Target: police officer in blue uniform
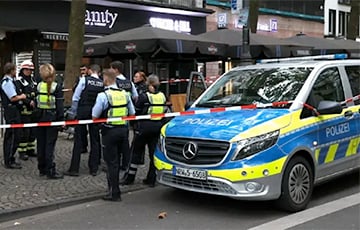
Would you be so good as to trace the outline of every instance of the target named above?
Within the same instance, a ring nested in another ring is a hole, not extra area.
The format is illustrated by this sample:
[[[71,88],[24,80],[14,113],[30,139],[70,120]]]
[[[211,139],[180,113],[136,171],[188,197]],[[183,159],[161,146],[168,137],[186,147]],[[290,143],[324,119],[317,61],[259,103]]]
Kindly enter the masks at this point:
[[[27,98],[23,100],[23,104],[21,108],[21,123],[28,123],[35,122],[32,115],[35,104],[35,96],[37,83],[33,77],[32,72],[34,69],[34,65],[31,60],[26,60],[21,63],[20,67],[20,71],[19,75],[16,80],[15,83],[21,92],[25,94]],[[36,156],[35,151],[36,146],[35,145],[35,139],[34,128],[20,128],[19,146],[17,150],[21,160],[28,160],[28,156]]]
[[[122,74],[123,70],[123,63],[119,61],[115,61],[111,63],[110,64],[110,68],[114,70],[116,74],[116,83],[118,88],[124,90],[130,94],[131,98],[134,102],[136,101],[138,97],[138,93],[135,86],[133,82],[132,82],[128,79]],[[124,156],[122,156],[121,170],[125,171],[128,169],[130,161],[130,157]]]
[[[64,120],[64,113],[62,85],[55,81],[55,68],[50,64],[44,64],[40,66],[40,74],[42,81],[37,85],[36,108],[37,112],[39,115],[39,122],[45,122],[60,121]],[[41,176],[47,176],[48,179],[62,179],[63,175],[56,170],[56,166],[54,162],[54,152],[58,134],[58,127],[48,126],[43,127],[37,127],[36,133],[37,143],[38,168]]]
[[[26,98],[26,94],[18,94],[16,87],[14,83],[14,79],[16,74],[16,66],[12,63],[6,63],[4,67],[4,76],[1,82],[1,95],[2,105],[4,109],[4,115],[6,124],[15,124],[21,122],[20,113],[18,106],[20,102]],[[4,162],[5,167],[11,169],[22,169],[21,165],[15,161],[15,154],[18,146],[19,140],[19,129],[8,128],[5,131],[3,146]]]
[[[144,164],[144,154],[145,146],[147,145],[149,152],[150,163],[147,177],[143,181],[144,184],[154,187],[155,185],[156,178],[154,162],[154,154],[157,142],[160,134],[160,130],[165,121],[161,118],[152,118],[148,120],[139,120],[136,129],[132,149],[133,147],[131,162],[128,172],[125,179],[122,184],[126,185],[131,184],[134,182],[138,166]],[[168,106],[166,102],[167,101],[165,95],[159,91],[160,82],[156,75],[150,75],[147,80],[148,92],[141,94],[135,103],[135,107],[143,112],[138,115],[155,114],[162,114],[168,111]]]
[[[119,186],[119,177],[121,156],[129,155],[128,125],[127,121],[121,120],[119,121],[113,121],[103,124],[101,130],[104,149],[103,153],[107,168],[108,194],[103,197],[104,200],[111,201],[121,201],[121,194]],[[92,111],[92,116],[94,119],[99,118],[110,118],[121,117],[135,114],[135,110],[129,95],[123,90],[117,88],[116,81],[116,74],[114,70],[110,69],[106,69],[103,73],[103,79],[105,87],[105,91],[98,94],[95,104]]]
[[[99,78],[100,66],[96,64],[90,66],[89,72],[90,76],[87,76],[80,79],[79,83],[76,88],[72,100],[72,106],[71,108],[72,114],[76,115],[79,120],[92,119],[92,107],[94,106],[97,95],[104,90],[103,81]],[[100,145],[99,124],[88,124],[89,131],[90,141],[91,148],[88,162],[89,172],[91,175],[96,176],[100,162]],[[78,176],[79,174],[80,158],[83,145],[83,135],[86,131],[86,125],[76,125],[75,130],[74,143],[72,156],[71,163],[69,170],[64,173],[65,175],[74,176]]]

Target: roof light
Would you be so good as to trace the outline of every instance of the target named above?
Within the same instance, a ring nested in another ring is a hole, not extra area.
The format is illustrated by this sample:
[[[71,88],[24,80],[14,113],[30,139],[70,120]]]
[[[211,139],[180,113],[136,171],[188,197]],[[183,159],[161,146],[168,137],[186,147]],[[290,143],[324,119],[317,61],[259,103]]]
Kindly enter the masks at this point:
[[[257,63],[271,63],[286,62],[299,61],[318,60],[339,60],[348,58],[348,55],[344,53],[340,54],[322,55],[311,56],[301,57],[285,58],[267,59],[263,59],[257,60]]]

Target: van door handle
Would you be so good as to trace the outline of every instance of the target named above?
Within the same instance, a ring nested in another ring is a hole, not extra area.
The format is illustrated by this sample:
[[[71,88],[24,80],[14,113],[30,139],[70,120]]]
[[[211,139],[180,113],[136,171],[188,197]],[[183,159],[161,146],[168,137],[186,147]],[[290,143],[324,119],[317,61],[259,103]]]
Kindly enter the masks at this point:
[[[345,117],[349,118],[353,116],[353,112],[351,111],[346,111],[344,114]]]

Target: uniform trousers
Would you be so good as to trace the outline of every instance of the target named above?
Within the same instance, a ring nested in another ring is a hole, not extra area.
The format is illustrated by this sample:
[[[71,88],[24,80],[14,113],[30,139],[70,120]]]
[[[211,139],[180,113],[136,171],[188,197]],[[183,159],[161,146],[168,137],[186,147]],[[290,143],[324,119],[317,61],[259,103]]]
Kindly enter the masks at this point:
[[[57,139],[58,135],[58,127],[38,127],[36,131],[37,143],[37,147],[38,169],[40,173],[41,174],[51,176],[55,174],[56,170],[55,168],[54,157],[54,152]]]
[[[103,127],[101,128],[102,134],[102,139],[104,148],[103,153],[104,160],[107,165],[107,179],[108,183],[109,193],[114,199],[120,197],[119,177],[121,157],[122,155],[128,157],[129,153],[128,127],[124,125],[123,126]]]
[[[18,128],[9,128],[5,130],[3,145],[4,163],[6,166],[10,166],[11,164],[15,163],[15,158],[14,156],[17,150],[19,141],[19,133],[20,129]]]
[[[19,133],[20,137],[19,138],[19,143],[18,152],[20,155],[29,154],[34,154],[35,150],[35,141],[34,128],[22,128]],[[29,123],[34,122],[34,118],[33,120],[31,113],[30,115],[21,115],[21,122],[24,123]]]
[[[84,145],[83,140],[84,133],[86,133],[86,126],[90,127],[89,128],[90,144],[90,152],[89,156],[88,165],[90,173],[99,171],[98,170],[98,169],[100,162],[100,144],[99,125],[97,124],[91,124],[87,125],[79,125],[75,126],[74,143],[72,156],[71,160],[71,164],[69,170],[71,172],[79,172],[80,163],[81,155],[83,148]]]
[[[144,154],[145,146],[147,145],[149,152],[149,160],[150,158],[149,169],[147,174],[146,181],[150,184],[154,184],[156,179],[155,167],[153,162],[154,158],[154,154],[155,150],[163,123],[162,121],[147,120],[145,121],[139,121],[138,128],[135,132],[135,135],[133,143],[132,150],[131,164],[129,169],[128,176],[134,175],[133,179],[137,170],[137,166],[144,163]]]

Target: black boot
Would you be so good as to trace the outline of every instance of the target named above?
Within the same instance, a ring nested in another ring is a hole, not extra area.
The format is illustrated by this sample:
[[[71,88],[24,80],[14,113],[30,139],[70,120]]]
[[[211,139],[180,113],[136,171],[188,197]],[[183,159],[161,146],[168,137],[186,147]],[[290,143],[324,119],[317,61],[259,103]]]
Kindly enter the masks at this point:
[[[37,157],[37,155],[34,150],[27,150],[26,154],[30,157]]]
[[[64,175],[63,177],[63,174],[57,171],[56,172],[55,164],[52,165],[54,166],[50,169],[48,175],[47,173],[47,178],[50,179],[63,179]]]
[[[23,153],[23,152],[18,154],[21,155],[19,157],[21,160],[26,161],[30,158],[29,157],[25,152]]]
[[[119,184],[124,185],[129,185],[133,184],[135,179],[135,175],[131,174],[127,174],[123,177],[126,178]]]

